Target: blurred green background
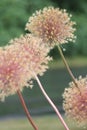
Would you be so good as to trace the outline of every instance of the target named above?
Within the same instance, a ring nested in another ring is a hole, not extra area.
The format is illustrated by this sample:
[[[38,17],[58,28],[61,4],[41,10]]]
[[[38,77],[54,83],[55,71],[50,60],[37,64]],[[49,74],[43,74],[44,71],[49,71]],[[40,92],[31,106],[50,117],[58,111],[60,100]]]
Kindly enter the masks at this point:
[[[0,46],[6,45],[12,38],[18,37],[22,34],[26,33],[24,29],[29,17],[30,16],[37,10],[41,9],[47,6],[51,6],[58,7],[62,9],[67,9],[68,13],[72,14],[73,15],[72,20],[76,22],[76,29],[77,29],[75,33],[77,37],[76,43],[72,43],[64,45],[62,46],[67,50],[64,53],[68,61],[75,76],[77,77],[80,75],[85,76],[87,73],[87,0],[36,0],[0,0]],[[54,60],[50,65],[50,69],[45,73],[43,77],[39,77],[46,91],[51,98],[59,109],[61,113],[63,113],[62,104],[62,94],[64,90],[65,87],[68,87],[68,84],[71,80],[61,60],[56,47],[50,52],[50,54]],[[36,82],[34,82],[34,86],[33,89],[27,88],[24,89],[23,94],[25,100],[29,110],[30,110],[31,115],[41,115],[54,114],[53,110],[45,99],[40,90]],[[19,115],[24,115],[24,112],[21,106],[19,99],[17,95],[15,95],[7,97],[5,102],[0,102],[0,117],[8,115],[12,116]],[[5,129],[6,128],[2,129],[5,130]]]
[[[77,24],[76,27],[77,31],[76,32],[77,39],[75,43],[76,44],[72,44],[64,45],[65,48],[67,48],[67,50],[66,54],[69,55],[73,55],[71,56],[78,55],[82,55],[87,56],[87,0],[78,0],[80,1],[72,0],[74,1],[66,0],[31,0],[0,0],[0,44],[1,46],[7,44],[11,38],[17,37],[21,34],[25,33],[25,30],[24,30],[26,22],[28,21],[29,16],[30,16],[37,10],[41,9],[46,6],[50,6],[53,5],[54,7],[58,7],[62,9],[67,9],[68,13],[72,14],[73,15],[72,19],[74,22],[75,20]],[[55,58],[56,56],[56,48],[54,52],[54,49],[52,52],[52,56],[53,54]]]

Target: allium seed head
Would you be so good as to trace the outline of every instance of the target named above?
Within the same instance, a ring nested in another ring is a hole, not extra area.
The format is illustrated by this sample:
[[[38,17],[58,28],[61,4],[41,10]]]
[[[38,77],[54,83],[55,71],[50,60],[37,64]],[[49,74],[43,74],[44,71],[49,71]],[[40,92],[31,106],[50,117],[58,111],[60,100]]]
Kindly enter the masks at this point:
[[[4,102],[4,99],[6,96],[14,94],[18,89],[21,90],[23,89],[23,87],[28,85],[28,83],[27,83],[29,79],[31,79],[29,72],[28,64],[26,63],[24,58],[23,57],[23,52],[21,52],[19,47],[21,46],[17,45],[10,45],[8,46],[3,47],[5,48],[0,48],[0,100],[3,100]]]
[[[22,90],[26,86],[32,86],[31,82],[34,77],[34,72],[37,75],[41,75],[46,71],[48,67],[48,62],[52,59],[48,56],[49,48],[45,48],[47,47],[43,44],[42,45],[42,40],[36,37],[26,34],[28,35],[23,36],[23,35],[19,38],[17,38],[13,40],[10,41],[10,45],[8,45],[4,47],[0,48],[0,99],[4,101],[5,97],[9,95],[11,95],[17,92],[17,90]]]
[[[71,15],[67,15],[69,14],[65,11],[67,10],[60,10],[59,8],[49,7],[48,8],[44,8],[43,10],[36,11],[36,13],[35,13],[30,17],[25,29],[28,30],[35,35],[43,39],[43,41],[44,41],[53,47],[56,43],[56,45],[59,44],[67,43],[69,41],[74,41],[75,39],[74,33],[75,29],[73,26],[75,25],[75,22],[70,21]]]
[[[33,70],[37,76],[38,74],[41,75],[46,71],[48,67],[48,62],[52,59],[48,56],[47,56],[49,52],[49,48],[45,48],[47,47],[43,44],[42,45],[42,40],[30,34],[26,34],[25,36],[22,35],[21,37],[17,39],[17,38],[12,41],[11,40],[11,44],[19,44],[20,46],[20,50],[23,52],[24,56],[24,57],[26,61],[29,65],[29,70],[31,75],[33,76],[32,73],[33,75]]]
[[[79,78],[77,81],[78,89],[73,82],[71,84],[70,82],[70,87],[65,89],[63,96],[64,101],[63,102],[63,107],[67,116],[70,118],[71,118],[80,126],[85,126],[87,123],[87,77],[83,78]]]

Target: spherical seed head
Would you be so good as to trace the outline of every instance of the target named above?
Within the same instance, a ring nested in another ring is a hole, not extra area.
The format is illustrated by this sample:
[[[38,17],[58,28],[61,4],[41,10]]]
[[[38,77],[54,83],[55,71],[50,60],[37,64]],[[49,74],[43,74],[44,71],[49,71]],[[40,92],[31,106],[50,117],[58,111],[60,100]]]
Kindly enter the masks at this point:
[[[85,126],[87,123],[87,77],[83,78],[79,78],[79,80],[77,80],[78,89],[73,82],[71,84],[70,82],[70,87],[65,89],[63,96],[64,101],[63,102],[63,107],[67,116],[69,117],[67,118],[72,118],[74,121],[75,123],[76,121],[79,126]]]
[[[31,77],[30,77],[28,65],[25,61],[26,60],[22,58],[23,56],[23,52],[21,52],[19,46],[17,45],[11,45],[7,46],[3,47],[5,48],[0,49],[0,100],[3,100],[3,102],[6,96],[14,94],[18,89],[22,91],[23,87],[27,85],[28,85],[27,82]]]
[[[47,42],[48,44],[49,45],[54,46],[56,44],[60,44],[67,43],[69,41],[74,41],[75,39],[74,33],[75,29],[73,26],[75,25],[75,22],[70,21],[71,15],[67,15],[69,14],[65,11],[67,10],[60,10],[59,8],[49,7],[48,8],[44,8],[43,10],[36,11],[36,13],[35,13],[30,17],[25,29],[28,30],[35,35],[43,39],[43,41]]]
[[[42,45],[42,41],[41,39],[30,34],[26,34],[25,36],[22,35],[21,37],[17,39],[17,38],[12,41],[11,40],[11,44],[18,44],[20,45],[20,49],[24,54],[24,56],[23,56],[28,64],[29,64],[29,70],[32,76],[33,76],[33,71],[34,71],[36,75],[43,75],[43,73],[47,70],[48,66],[48,62],[52,59],[48,56],[49,50],[49,48],[45,48],[47,47],[43,44]]]

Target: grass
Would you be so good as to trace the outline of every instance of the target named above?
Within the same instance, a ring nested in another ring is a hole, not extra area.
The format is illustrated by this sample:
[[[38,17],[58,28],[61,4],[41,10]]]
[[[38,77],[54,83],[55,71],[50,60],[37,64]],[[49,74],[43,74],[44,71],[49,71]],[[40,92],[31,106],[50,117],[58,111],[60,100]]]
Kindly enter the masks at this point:
[[[16,118],[8,117],[10,118],[3,119],[1,120],[0,118],[0,130],[33,130],[32,126],[31,125],[25,117],[21,118]],[[39,129],[40,130],[54,130],[52,129],[57,130],[65,130],[61,123],[56,116],[38,116],[40,117],[36,116],[38,117],[33,117],[34,122],[36,123]],[[76,124],[74,124],[66,119],[65,120],[67,123],[70,129],[71,130],[84,130],[84,128],[81,128],[74,125]]]

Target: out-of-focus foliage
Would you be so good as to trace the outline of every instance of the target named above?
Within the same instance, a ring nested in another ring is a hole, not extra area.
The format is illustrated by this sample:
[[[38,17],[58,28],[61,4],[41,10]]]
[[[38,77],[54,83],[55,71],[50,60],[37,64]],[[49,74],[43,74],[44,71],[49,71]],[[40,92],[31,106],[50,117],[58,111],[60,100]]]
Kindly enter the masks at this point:
[[[68,51],[63,52],[67,55],[73,56],[78,54],[79,55],[83,55],[87,56],[87,0],[78,0],[80,1],[76,0],[52,0],[50,1],[54,1],[54,2],[56,5],[56,7],[59,7],[63,9],[63,8],[67,9],[68,12],[73,15],[72,18],[72,20],[76,22],[76,33],[75,33],[77,37],[76,42],[74,43],[69,43],[68,45],[66,44],[62,46]],[[57,48],[54,49],[56,50],[52,50],[51,54],[54,55],[55,59],[56,58],[58,54],[57,53]]]
[[[41,0],[0,0],[0,45],[4,45],[7,44],[10,39],[20,35],[20,34],[24,33],[24,31],[25,25],[28,20],[29,16],[37,9],[43,8],[45,6],[54,5],[52,4],[54,3],[49,0],[44,0],[44,2]]]
[[[87,13],[87,0],[78,0],[80,1],[76,0],[50,0],[53,1],[56,5],[57,6],[58,6],[62,8],[65,8],[73,12],[81,14],[82,13]]]
[[[77,29],[76,33],[77,39],[75,43],[71,43],[62,46],[68,51],[64,52],[67,55],[78,55],[76,54],[83,55],[87,55],[87,0],[51,0],[0,0],[0,44],[1,46],[7,44],[11,38],[17,37],[26,32],[24,31],[25,25],[28,20],[29,16],[37,10],[41,9],[46,6],[52,6],[50,5],[64,9],[67,9],[68,12],[73,15],[72,20],[75,21],[76,21],[76,29]],[[51,51],[51,56],[52,54],[55,58],[57,54],[58,56],[57,48],[55,48],[55,49]]]

